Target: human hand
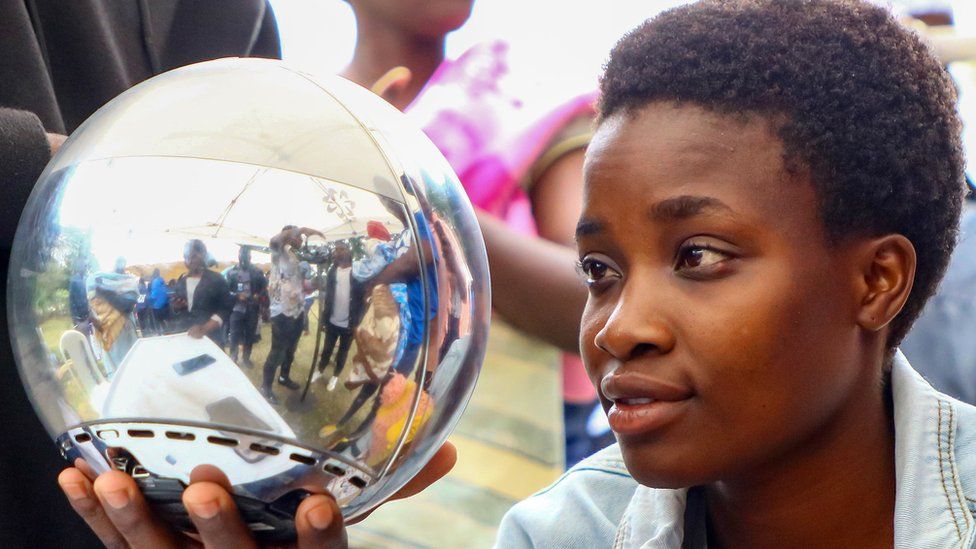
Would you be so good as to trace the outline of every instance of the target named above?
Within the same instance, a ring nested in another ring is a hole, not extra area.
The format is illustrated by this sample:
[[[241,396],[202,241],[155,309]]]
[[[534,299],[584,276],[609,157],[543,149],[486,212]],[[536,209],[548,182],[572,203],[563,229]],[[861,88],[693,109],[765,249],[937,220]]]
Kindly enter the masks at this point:
[[[57,480],[73,508],[107,547],[155,548],[160,547],[193,547],[249,549],[259,546],[242,520],[230,495],[230,482],[219,470],[211,466],[199,466],[190,473],[190,484],[183,493],[182,499],[199,534],[193,538],[180,534],[153,514],[133,479],[121,471],[109,471],[96,477],[84,461],[79,459],[73,467],[64,470]],[[336,501],[327,495],[318,494],[307,497],[299,506],[295,519],[298,540],[288,546],[301,548],[348,547],[345,525]],[[445,443],[426,466],[390,500],[401,499],[415,495],[450,471],[456,461],[456,448],[450,443]]]
[[[51,153],[52,157],[58,152],[61,146],[66,140],[67,136],[59,134],[53,133],[46,133],[47,139]]]
[[[188,335],[193,338],[200,339],[218,327],[219,327],[219,323],[218,323],[212,319],[205,322],[205,323],[191,326],[188,331]]]
[[[317,236],[325,238],[325,235],[320,231],[316,229],[305,227],[299,228],[299,232],[307,237],[312,236]]]
[[[409,85],[413,78],[413,74],[407,67],[401,66],[397,66],[388,71],[376,81],[370,89],[374,93],[379,96],[398,109],[403,110],[409,102],[405,96]]]

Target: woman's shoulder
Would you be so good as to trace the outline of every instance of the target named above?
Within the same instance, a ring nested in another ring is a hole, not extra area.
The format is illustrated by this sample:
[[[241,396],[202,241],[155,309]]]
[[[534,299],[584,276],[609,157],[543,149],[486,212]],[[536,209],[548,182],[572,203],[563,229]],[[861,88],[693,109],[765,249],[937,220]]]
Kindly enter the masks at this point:
[[[944,415],[950,415],[941,422],[952,431],[941,441],[946,448],[952,450],[954,460],[964,504],[968,509],[969,513],[976,516],[976,406],[959,401],[943,394],[945,404]]]
[[[976,537],[976,408],[939,392],[911,367],[899,351],[894,358],[891,379],[895,424],[895,460],[897,469],[895,527],[896,535],[904,546],[959,546],[959,541],[965,541],[964,546],[970,547]]]
[[[496,546],[501,548],[518,547],[599,547],[611,545],[621,518],[638,484],[629,474],[624,464],[619,447],[615,444],[582,461],[560,477],[555,483],[514,506],[505,516],[500,527]]]

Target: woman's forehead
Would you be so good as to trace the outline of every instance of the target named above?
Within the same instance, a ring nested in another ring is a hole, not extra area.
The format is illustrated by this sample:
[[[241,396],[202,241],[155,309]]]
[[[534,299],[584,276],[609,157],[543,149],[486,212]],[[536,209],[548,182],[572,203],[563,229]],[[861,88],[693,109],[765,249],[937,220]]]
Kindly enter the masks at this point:
[[[689,157],[701,160],[719,159],[766,149],[782,150],[782,142],[777,131],[782,121],[754,114],[733,115],[717,113],[692,104],[681,105],[668,102],[654,102],[634,110],[621,111],[602,121],[595,133],[587,152],[588,163],[610,156],[632,155],[658,157]],[[781,156],[770,156],[774,164],[781,165]]]
[[[817,219],[812,185],[787,172],[784,163],[783,144],[776,131],[777,124],[766,118],[722,115],[694,106],[653,103],[637,111],[613,115],[600,125],[588,150],[585,171],[584,216],[617,217],[626,210],[640,209],[642,213],[653,210],[655,204],[669,200],[682,207],[692,203],[719,202],[732,213],[756,218],[800,216],[804,221]],[[692,201],[673,202],[675,197],[699,197]]]

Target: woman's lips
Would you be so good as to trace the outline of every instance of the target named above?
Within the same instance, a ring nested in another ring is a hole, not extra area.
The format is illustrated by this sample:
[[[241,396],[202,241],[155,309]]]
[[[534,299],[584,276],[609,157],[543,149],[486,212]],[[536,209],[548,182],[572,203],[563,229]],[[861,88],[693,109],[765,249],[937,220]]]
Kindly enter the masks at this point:
[[[617,371],[601,379],[601,394],[613,403],[607,413],[610,426],[615,433],[623,435],[649,433],[674,421],[682,412],[686,404],[694,395],[693,391],[683,386],[648,377],[639,373]]]
[[[615,400],[607,412],[609,425],[614,432],[621,435],[644,434],[651,432],[668,424],[678,417],[688,400],[674,401],[655,401],[650,399]]]

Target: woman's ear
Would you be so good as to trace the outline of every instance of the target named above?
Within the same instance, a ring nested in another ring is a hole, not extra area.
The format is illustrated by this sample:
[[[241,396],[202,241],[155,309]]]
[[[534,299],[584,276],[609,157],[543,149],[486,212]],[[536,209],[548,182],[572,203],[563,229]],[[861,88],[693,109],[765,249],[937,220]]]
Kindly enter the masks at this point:
[[[910,294],[914,280],[916,264],[916,252],[911,242],[904,235],[892,234],[872,239],[864,243],[859,256],[860,269],[858,275],[859,305],[857,318],[859,326],[870,331],[879,331],[889,324],[902,309]]]

